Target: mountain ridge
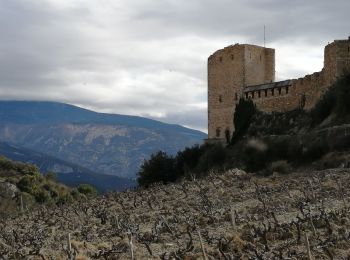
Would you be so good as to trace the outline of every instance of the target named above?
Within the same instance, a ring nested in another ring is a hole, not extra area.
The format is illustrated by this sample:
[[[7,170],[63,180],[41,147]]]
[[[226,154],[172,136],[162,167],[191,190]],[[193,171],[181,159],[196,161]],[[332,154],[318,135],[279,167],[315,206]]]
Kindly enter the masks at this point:
[[[207,135],[199,131],[177,125],[167,124],[151,119],[134,116],[100,113],[63,103],[43,101],[0,101],[0,142],[4,142],[42,153],[83,167],[97,173],[113,175],[128,178],[136,178],[139,167],[143,161],[148,158],[151,154],[161,150],[173,155],[178,151],[192,145],[200,143]]]

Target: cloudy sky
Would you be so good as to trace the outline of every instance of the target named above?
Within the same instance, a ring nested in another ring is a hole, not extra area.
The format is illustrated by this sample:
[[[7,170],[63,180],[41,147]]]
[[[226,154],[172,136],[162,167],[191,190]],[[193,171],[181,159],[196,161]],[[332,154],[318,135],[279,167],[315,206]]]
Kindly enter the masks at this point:
[[[350,0],[295,0],[291,1],[273,0],[0,0],[0,100],[47,100],[71,103],[98,111],[146,116],[158,119],[165,122],[175,123],[206,131],[207,86],[206,79],[206,58],[216,50],[235,43],[249,43],[263,45],[263,26],[266,25],[267,46],[276,48],[276,66],[277,80],[298,77],[320,70],[323,64],[323,46],[335,39],[346,39],[350,34]]]

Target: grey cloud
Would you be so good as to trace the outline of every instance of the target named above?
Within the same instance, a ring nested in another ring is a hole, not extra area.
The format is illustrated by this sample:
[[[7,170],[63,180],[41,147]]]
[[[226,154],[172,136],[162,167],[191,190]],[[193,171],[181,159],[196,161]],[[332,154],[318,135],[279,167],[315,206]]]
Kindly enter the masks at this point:
[[[286,59],[296,45],[305,50],[303,62],[310,62],[310,55],[318,55],[314,60],[322,60],[322,49],[325,43],[334,39],[348,37],[350,20],[348,13],[350,2],[346,0],[326,1],[327,0],[293,1],[267,0],[215,0],[123,0],[119,1],[51,0],[0,0],[0,99],[26,99],[49,100],[73,103],[99,111],[151,116],[170,123],[177,123],[200,129],[206,129],[206,109],[203,105],[206,101],[206,59],[214,50],[236,42],[247,42],[255,44],[263,44],[263,24],[267,27],[267,41],[269,46],[284,46],[280,54],[278,49],[276,54]],[[278,66],[280,77],[294,77],[315,69],[311,67],[300,66],[295,62],[281,62]],[[321,50],[315,54],[305,51],[311,48]]]

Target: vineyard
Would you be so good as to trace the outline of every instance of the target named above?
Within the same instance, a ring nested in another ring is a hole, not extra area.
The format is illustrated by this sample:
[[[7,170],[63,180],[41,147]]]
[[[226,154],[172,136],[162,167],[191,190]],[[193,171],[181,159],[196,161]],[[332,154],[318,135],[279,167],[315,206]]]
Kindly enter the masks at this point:
[[[221,174],[210,174],[207,178],[168,185],[155,185],[150,188],[109,194],[80,202],[57,207],[40,206],[30,210],[23,209],[7,219],[0,219],[0,259],[225,259],[349,259],[350,255],[350,192],[348,188],[350,181],[350,169],[335,169],[320,171],[295,173],[288,175],[275,174],[269,177],[260,177],[234,169]]]

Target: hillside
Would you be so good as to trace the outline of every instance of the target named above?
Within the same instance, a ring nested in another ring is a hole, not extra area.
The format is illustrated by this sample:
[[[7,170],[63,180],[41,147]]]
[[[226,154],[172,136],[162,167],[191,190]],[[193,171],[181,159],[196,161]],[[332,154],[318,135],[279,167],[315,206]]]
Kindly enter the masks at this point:
[[[13,161],[1,156],[0,159],[0,219],[15,216],[20,212],[29,211],[39,206],[59,206],[66,205],[75,201],[80,201],[86,198],[87,195],[96,195],[97,193],[94,187],[83,183],[76,188],[70,188],[57,181],[55,174],[49,173],[44,176],[42,175],[36,166],[19,162]]]
[[[82,183],[93,185],[98,191],[104,193],[110,191],[121,191],[135,186],[136,182],[130,179],[123,178],[116,176],[103,174],[99,174],[88,169],[56,158],[51,156],[18,146],[10,145],[0,141],[0,154],[15,161],[19,161],[37,165],[39,171],[45,174],[48,172],[54,172],[58,181],[68,186],[75,187]]]
[[[70,105],[60,103],[48,102],[0,101],[0,141],[42,153],[86,168],[93,172],[131,178],[135,178],[138,169],[143,160],[158,150],[163,150],[170,154],[174,154],[179,150],[197,143],[201,143],[206,136],[204,133],[177,125],[167,124],[141,117],[98,113]]]
[[[200,180],[164,186],[157,185],[149,189],[117,193],[62,207],[39,208],[7,219],[0,220],[0,255],[9,258],[24,258],[30,255],[34,259],[73,259],[130,259],[131,249],[136,259],[202,259],[204,251],[207,259],[307,259],[308,253],[315,259],[346,259],[350,253],[350,226],[349,211],[350,193],[346,186],[350,179],[350,169],[334,169],[316,172],[294,172],[289,175],[276,175],[266,178],[248,174],[239,170],[231,170],[221,174],[216,174]],[[70,250],[68,240],[70,234]],[[307,235],[309,246],[305,240]]]

